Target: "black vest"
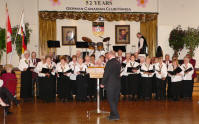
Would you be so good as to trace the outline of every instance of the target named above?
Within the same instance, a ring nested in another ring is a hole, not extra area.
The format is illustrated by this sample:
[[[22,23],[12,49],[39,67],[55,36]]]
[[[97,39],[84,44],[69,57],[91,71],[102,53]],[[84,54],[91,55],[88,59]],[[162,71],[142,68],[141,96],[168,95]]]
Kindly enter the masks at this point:
[[[144,39],[144,40],[142,48],[140,49],[140,53],[138,54],[147,54],[149,52],[146,51],[147,45],[146,39],[142,36],[140,37]],[[139,39],[138,47],[140,47],[140,41]]]

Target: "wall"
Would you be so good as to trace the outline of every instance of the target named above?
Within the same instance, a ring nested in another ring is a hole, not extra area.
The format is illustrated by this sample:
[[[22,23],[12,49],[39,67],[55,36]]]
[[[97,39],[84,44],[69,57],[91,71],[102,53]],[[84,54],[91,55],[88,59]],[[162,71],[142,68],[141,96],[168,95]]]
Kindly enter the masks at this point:
[[[57,40],[60,40],[60,42],[62,38],[61,37],[61,26],[77,26],[77,41],[82,41],[82,36],[91,38],[94,42],[102,42],[102,38],[97,37],[93,35],[92,30],[92,22],[83,20],[57,20]],[[102,37],[109,37],[111,38],[110,42],[111,46],[110,48],[112,49],[112,46],[115,45],[115,25],[130,25],[131,33],[130,31],[130,36],[131,44],[128,44],[127,47],[126,46],[128,52],[135,52],[137,48],[133,48],[132,45],[138,46],[137,45],[137,40],[136,33],[140,31],[140,23],[138,22],[121,21],[117,22],[109,22],[105,21],[104,24],[105,25],[104,32],[104,36]],[[69,46],[62,46],[61,44],[61,48],[57,48],[57,54],[60,55],[69,54],[70,52]],[[75,54],[76,50],[75,46],[72,46],[72,55]],[[104,45],[105,49],[106,49],[105,43]],[[85,50],[86,49],[82,50],[85,51]]]
[[[182,25],[183,28],[187,28],[189,26],[197,28],[199,25],[199,16],[197,15],[199,11],[199,0],[159,0],[158,6],[155,5],[156,1],[147,5],[147,8],[138,8],[137,11],[144,11],[148,12],[152,11],[154,12],[158,10],[159,14],[158,19],[158,44],[162,46],[163,50],[171,55],[173,54],[173,50],[169,46],[168,40],[170,31],[178,25]],[[33,31],[31,37],[31,41],[27,48],[31,51],[38,51],[38,43],[39,45],[38,36],[38,26],[39,28],[38,19],[38,10],[42,8],[47,10],[50,5],[55,11],[60,6],[52,6],[49,0],[7,0],[10,17],[12,26],[19,24],[22,8],[24,8],[25,16],[25,22],[29,22],[30,26]],[[93,36],[92,33],[91,26],[92,26],[91,22],[85,21],[79,20],[81,21],[57,20],[57,40],[61,40],[61,26],[72,25],[76,25],[78,28],[78,35],[77,39],[80,40],[82,36],[87,36],[96,41],[99,41],[100,39]],[[111,41],[114,43],[114,25],[119,24],[131,24],[131,41],[133,45],[137,40],[135,36],[135,32],[139,31],[139,23],[133,22],[113,22],[113,24],[109,24],[108,22],[105,22],[105,32],[104,36],[109,36],[113,37]],[[5,28],[5,20],[6,22],[5,13],[5,4],[4,0],[0,0],[0,26]],[[68,46],[63,46],[56,51],[61,54],[65,54],[68,50]],[[18,56],[14,52],[13,60],[12,64],[17,65],[19,60],[18,61]],[[126,0],[123,0],[121,6],[124,7],[131,4]],[[194,58],[197,60],[197,67],[199,67],[199,55],[196,53]],[[183,50],[180,55],[180,59],[186,54],[187,50]],[[6,60],[5,53],[3,57],[1,64],[5,64]],[[134,12],[136,11],[136,7],[132,7]],[[117,0],[116,4],[117,3],[122,1],[121,0]],[[78,2],[73,2],[70,4],[75,4]],[[128,45],[128,50],[130,50],[130,45]],[[74,54],[75,49],[71,50]],[[198,48],[195,53],[199,52]],[[136,4],[130,3],[134,6]],[[68,3],[67,6],[71,6]],[[61,2],[63,1],[65,0],[61,0]],[[149,0],[150,2],[153,0]],[[77,1],[73,0],[71,1]],[[80,0],[83,1],[85,0]]]

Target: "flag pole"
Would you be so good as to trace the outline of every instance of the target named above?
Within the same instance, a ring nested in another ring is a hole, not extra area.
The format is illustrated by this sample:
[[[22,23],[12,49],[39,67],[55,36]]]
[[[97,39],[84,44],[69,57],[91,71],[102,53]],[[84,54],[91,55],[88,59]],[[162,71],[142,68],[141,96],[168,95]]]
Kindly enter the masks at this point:
[[[6,50],[7,48],[7,29],[8,31],[7,26],[7,20],[8,22],[7,18],[7,14],[6,17],[6,23],[5,34],[5,38]],[[7,13],[8,10],[7,6],[7,2],[5,2],[5,0],[4,1],[6,5],[6,15],[8,12]],[[8,60],[7,59],[8,59],[7,55],[7,51],[6,53],[6,65]]]
[[[15,36],[14,43],[12,47],[12,50],[9,61],[9,64],[11,64],[13,53],[14,50],[15,52],[16,46],[16,42],[15,44],[17,36],[18,35],[19,27],[21,25],[17,26],[17,31]],[[20,20],[21,22],[23,12],[25,11],[23,9],[22,11]]]

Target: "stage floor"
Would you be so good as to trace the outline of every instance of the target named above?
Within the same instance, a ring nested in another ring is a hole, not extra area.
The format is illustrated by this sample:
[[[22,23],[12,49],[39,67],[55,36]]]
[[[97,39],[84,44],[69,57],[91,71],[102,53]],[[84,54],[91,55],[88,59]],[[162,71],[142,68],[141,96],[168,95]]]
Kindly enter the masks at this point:
[[[121,118],[119,121],[110,121],[106,119],[107,114],[99,115],[91,113],[89,117],[86,112],[88,111],[96,109],[96,102],[88,102],[82,103],[78,102],[64,103],[60,102],[52,103],[44,103],[40,101],[37,101],[21,103],[18,107],[14,106],[11,110],[13,114],[6,117],[6,124],[113,124],[111,123],[118,124],[199,124],[199,105],[198,103],[199,97],[193,97],[193,101],[183,100],[177,102],[171,101],[154,101],[156,100],[148,101],[139,101],[135,102],[123,101],[121,100],[119,104],[119,111]],[[105,100],[101,105],[102,110],[109,111],[108,105]],[[3,124],[3,111],[4,110],[0,109],[0,124]]]

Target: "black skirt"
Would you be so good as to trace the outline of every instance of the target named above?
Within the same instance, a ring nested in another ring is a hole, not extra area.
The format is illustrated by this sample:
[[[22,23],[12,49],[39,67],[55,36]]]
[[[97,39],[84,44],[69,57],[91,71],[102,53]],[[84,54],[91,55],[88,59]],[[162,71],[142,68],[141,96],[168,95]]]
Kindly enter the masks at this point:
[[[71,99],[72,99],[72,84],[70,78],[67,76],[61,75],[61,76],[57,78],[57,84],[59,84],[59,98],[62,99],[66,99],[64,98]]]
[[[192,97],[193,85],[193,81],[191,80],[183,80],[182,83],[182,89],[183,97],[186,97],[184,98],[188,97],[190,97],[188,98]]]
[[[55,101],[56,95],[56,77],[52,75],[49,77],[41,77],[39,78],[40,92],[40,98],[45,101],[47,102],[51,102]]]
[[[128,87],[129,91],[128,89],[129,93],[129,94],[136,95],[138,94],[138,88],[139,84],[138,86],[139,82],[139,78],[140,78],[138,74],[130,74],[128,77]]]
[[[152,77],[144,77],[142,78],[143,86],[143,92],[144,98],[148,98],[151,99],[152,97]]]
[[[85,101],[87,97],[87,92],[88,80],[88,76],[78,75],[77,74],[76,86],[77,84],[77,89],[76,100],[79,101]]]
[[[22,71],[21,74],[21,82],[20,97],[23,98],[32,98],[33,97],[32,86],[32,72],[30,71]]]
[[[121,79],[121,94],[124,95],[128,95],[130,90],[129,87],[128,83],[128,79],[127,76],[122,76]]]

